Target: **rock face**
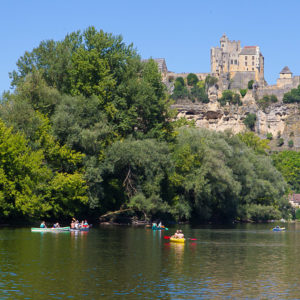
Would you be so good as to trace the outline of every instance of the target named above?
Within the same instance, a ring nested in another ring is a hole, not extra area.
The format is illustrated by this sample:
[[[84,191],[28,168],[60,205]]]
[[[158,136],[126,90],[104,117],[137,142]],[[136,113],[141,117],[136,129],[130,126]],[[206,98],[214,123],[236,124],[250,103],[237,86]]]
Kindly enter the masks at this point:
[[[243,122],[247,115],[247,114],[252,113],[256,114],[257,118],[254,131],[262,138],[266,138],[267,134],[268,133],[273,135],[273,140],[271,143],[273,150],[281,150],[285,149],[300,150],[300,107],[296,104],[292,104],[274,103],[263,111],[257,105],[251,93],[248,93],[242,100],[243,102],[243,106],[233,105],[220,106],[219,102],[214,99],[214,100],[207,104],[196,104],[192,103],[178,104],[173,105],[172,107],[178,109],[178,118],[184,117],[190,120],[195,120],[196,126],[210,129],[218,131],[231,130],[235,133],[246,131],[246,127]],[[276,140],[283,137],[284,143],[281,147],[277,147]],[[288,147],[289,141],[293,141],[293,147]]]

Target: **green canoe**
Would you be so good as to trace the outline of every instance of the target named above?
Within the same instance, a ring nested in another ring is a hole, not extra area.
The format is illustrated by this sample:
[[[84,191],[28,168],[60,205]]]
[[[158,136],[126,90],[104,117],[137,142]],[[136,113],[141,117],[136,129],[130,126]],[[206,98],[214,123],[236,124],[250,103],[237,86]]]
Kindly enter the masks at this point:
[[[41,228],[37,227],[39,228],[31,228],[31,232],[68,232],[70,231],[70,227],[66,227],[50,228]]]

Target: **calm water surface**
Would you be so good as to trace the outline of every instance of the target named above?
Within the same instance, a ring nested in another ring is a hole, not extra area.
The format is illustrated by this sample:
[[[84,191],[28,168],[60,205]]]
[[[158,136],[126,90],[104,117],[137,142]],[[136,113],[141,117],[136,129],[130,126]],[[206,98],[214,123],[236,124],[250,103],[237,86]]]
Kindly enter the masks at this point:
[[[196,241],[187,241],[185,245],[170,243],[162,237],[174,233],[175,227],[165,232],[157,232],[141,227],[105,227],[93,228],[89,233],[31,233],[30,228],[0,229],[0,299],[207,299],[241,298],[256,299],[300,299],[300,224],[285,224],[288,230],[284,232],[271,232],[272,225],[258,225],[249,224],[226,228],[205,227],[193,228],[187,226],[181,227],[187,237],[196,238]]]

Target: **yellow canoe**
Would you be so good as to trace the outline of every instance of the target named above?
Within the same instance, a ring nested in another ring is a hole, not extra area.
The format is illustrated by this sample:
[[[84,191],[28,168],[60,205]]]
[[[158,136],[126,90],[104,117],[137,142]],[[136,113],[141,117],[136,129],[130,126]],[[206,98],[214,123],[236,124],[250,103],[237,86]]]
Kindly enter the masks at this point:
[[[184,243],[185,242],[185,238],[172,238],[171,236],[170,241],[173,242],[180,243]]]

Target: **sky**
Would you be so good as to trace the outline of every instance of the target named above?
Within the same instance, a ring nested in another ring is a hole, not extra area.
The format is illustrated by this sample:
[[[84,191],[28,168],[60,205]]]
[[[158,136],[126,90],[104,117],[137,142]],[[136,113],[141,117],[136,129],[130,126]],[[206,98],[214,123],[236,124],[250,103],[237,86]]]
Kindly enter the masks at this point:
[[[205,1],[201,0],[172,1],[168,0],[72,0],[13,0],[7,1],[1,0],[0,5],[1,9],[0,28],[1,45],[0,66],[0,93],[10,89],[10,83],[9,72],[15,70],[17,61],[24,53],[38,46],[41,41],[52,39],[57,41],[63,39],[66,34],[92,26],[115,35],[122,35],[126,44],[132,43],[142,58],[165,58],[168,69],[175,72],[210,72],[210,47],[219,46],[220,37],[225,33],[230,40],[240,40],[242,46],[259,45],[265,60],[265,78],[269,84],[275,84],[279,74],[284,66],[288,66],[294,75],[300,75],[300,0],[254,0],[250,1],[224,0]]]

